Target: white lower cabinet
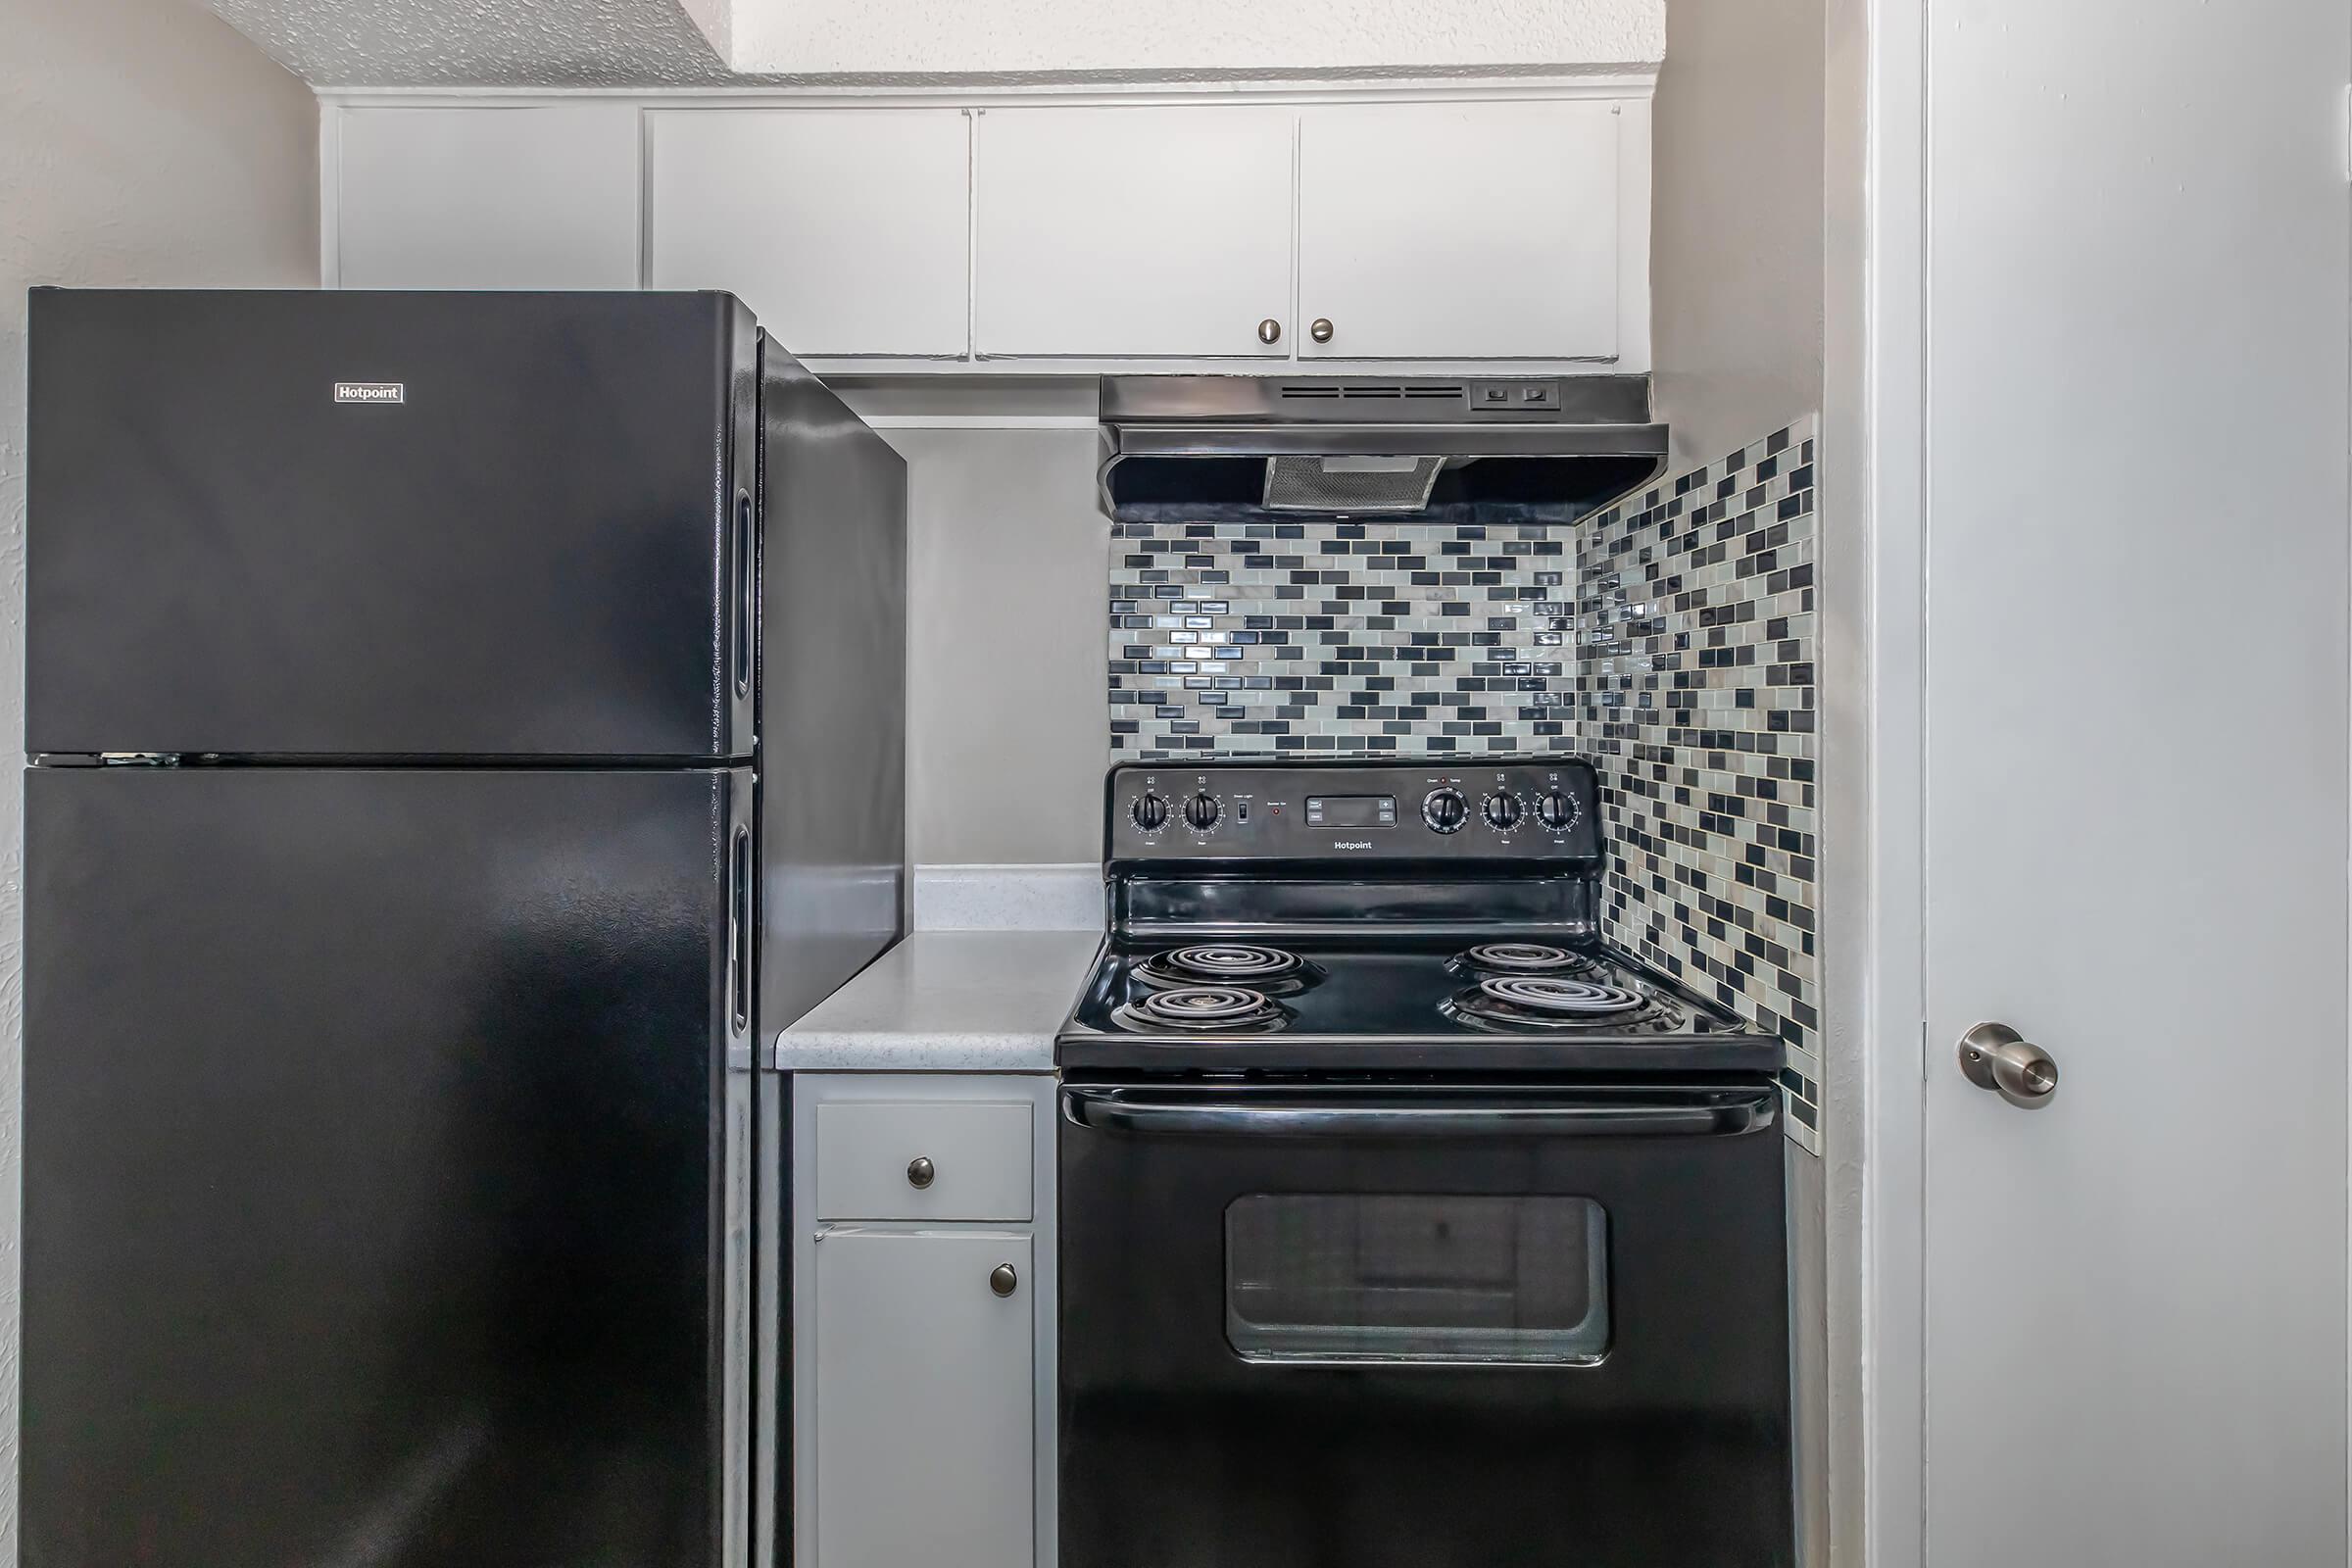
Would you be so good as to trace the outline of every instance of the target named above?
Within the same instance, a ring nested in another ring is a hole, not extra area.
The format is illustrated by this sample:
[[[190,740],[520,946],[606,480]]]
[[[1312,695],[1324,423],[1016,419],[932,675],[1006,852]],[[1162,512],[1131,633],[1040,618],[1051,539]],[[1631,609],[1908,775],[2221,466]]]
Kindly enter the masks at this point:
[[[789,1559],[799,1568],[1051,1568],[1056,1559],[1054,1078],[1042,1074],[800,1073],[792,1080],[790,1448],[794,1502]]]
[[[824,1568],[898,1568],[954,1564],[960,1568],[1034,1568],[1034,1293],[1029,1236],[838,1230],[822,1235],[816,1248],[816,1561]]]

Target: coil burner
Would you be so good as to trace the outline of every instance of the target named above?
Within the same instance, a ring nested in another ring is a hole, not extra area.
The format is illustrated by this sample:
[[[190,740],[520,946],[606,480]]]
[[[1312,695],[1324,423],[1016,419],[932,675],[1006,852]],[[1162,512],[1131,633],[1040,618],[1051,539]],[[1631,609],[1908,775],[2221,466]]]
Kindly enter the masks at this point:
[[[1447,969],[1470,978],[1528,976],[1558,977],[1596,981],[1608,979],[1608,966],[1591,956],[1551,945],[1527,942],[1501,942],[1473,947],[1448,960]]]
[[[1677,1010],[1652,997],[1621,985],[1546,976],[1491,977],[1456,994],[1444,1007],[1450,1015],[1479,1027],[1552,1030],[1601,1030],[1679,1023]]]
[[[1156,990],[1210,986],[1245,986],[1269,996],[1289,994],[1302,988],[1317,976],[1312,966],[1293,953],[1256,944],[1215,943],[1185,946],[1154,954],[1135,968],[1136,979]]]
[[[1113,1009],[1110,1017],[1120,1028],[1141,1034],[1171,1030],[1201,1035],[1260,1034],[1280,1030],[1290,1019],[1287,1011],[1261,992],[1237,985],[1193,985],[1152,992]]]

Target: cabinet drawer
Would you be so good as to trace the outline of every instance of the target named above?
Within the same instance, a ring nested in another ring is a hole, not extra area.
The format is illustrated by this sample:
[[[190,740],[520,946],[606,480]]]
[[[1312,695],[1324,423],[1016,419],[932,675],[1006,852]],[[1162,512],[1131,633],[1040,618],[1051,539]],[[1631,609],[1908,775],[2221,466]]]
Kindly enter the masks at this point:
[[[1029,1102],[833,1102],[816,1106],[816,1213],[819,1220],[887,1220],[1025,1221],[1032,1217],[1032,1107]]]

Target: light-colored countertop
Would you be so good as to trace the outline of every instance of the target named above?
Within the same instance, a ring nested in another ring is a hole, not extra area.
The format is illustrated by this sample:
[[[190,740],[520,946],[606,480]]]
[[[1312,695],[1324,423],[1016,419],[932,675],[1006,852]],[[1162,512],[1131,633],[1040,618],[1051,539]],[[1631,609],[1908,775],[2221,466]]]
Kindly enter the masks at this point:
[[[1102,939],[1100,931],[1029,930],[917,930],[778,1037],[778,1067],[792,1071],[958,1071],[1052,1072],[1054,1035],[1067,1016]]]

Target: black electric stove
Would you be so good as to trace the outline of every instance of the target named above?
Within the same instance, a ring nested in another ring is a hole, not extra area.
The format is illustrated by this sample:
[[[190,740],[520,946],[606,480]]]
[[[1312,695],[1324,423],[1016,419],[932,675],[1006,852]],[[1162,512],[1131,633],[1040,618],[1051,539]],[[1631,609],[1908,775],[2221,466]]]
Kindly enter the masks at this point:
[[[1110,774],[1104,822],[1111,935],[1058,1042],[1059,1556],[1074,1568],[1345,1562],[1355,1568],[1492,1568],[1497,1564],[1794,1563],[1780,1044],[1600,940],[1597,917],[1606,845],[1593,770],[1571,760],[1418,763],[1126,764]]]
[[[1112,933],[1057,1046],[1064,1072],[1774,1074],[1781,1046],[1668,976],[1600,942],[1596,918],[1603,847],[1594,773],[1582,761],[1544,760],[1403,767],[1387,764],[1126,766],[1110,775],[1105,829]]]

